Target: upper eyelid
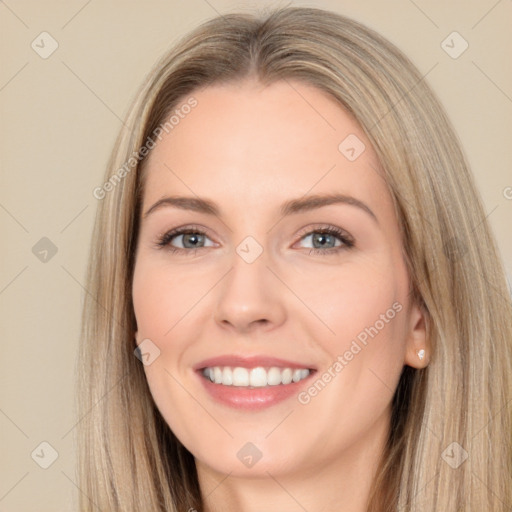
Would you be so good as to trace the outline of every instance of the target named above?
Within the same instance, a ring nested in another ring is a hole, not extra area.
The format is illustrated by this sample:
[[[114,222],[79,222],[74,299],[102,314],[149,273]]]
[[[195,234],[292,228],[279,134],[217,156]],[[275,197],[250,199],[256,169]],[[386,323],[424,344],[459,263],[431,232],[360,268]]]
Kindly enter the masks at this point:
[[[318,223],[306,227],[300,230],[298,236],[303,236],[311,233],[317,231],[328,230],[333,229],[341,232],[340,234],[345,236],[345,234],[347,238],[353,239],[353,236],[346,230],[344,228],[327,223]]]

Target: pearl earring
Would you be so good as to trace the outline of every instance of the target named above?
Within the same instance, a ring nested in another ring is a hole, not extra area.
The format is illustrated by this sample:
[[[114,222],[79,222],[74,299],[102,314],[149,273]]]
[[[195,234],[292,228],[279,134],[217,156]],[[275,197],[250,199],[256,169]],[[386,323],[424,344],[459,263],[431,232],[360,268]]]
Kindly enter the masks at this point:
[[[417,354],[420,360],[423,360],[425,356],[425,350],[423,349],[421,349],[417,351]]]

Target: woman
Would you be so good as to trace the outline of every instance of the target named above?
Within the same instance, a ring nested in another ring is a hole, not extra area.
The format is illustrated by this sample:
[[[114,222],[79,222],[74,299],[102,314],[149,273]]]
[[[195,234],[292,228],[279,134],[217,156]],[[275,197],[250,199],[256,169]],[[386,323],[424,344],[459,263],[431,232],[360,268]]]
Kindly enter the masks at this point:
[[[500,259],[467,163],[445,113],[418,71],[394,46],[373,31],[338,14],[311,8],[284,8],[262,19],[244,14],[221,15],[192,32],[156,65],[138,94],[116,144],[103,185],[93,192],[100,201],[91,250],[79,379],[82,414],[79,446],[81,509],[189,511],[245,510],[450,511],[506,511],[511,505],[511,305]]]

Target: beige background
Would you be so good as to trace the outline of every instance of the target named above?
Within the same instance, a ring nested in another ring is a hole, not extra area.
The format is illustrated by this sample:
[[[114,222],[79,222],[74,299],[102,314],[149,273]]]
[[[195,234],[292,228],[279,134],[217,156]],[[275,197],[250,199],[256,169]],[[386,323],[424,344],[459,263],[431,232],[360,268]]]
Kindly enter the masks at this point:
[[[0,2],[1,66],[0,75],[1,149],[0,224],[2,228],[2,250],[0,254],[1,367],[0,372],[0,512],[76,510],[78,490],[74,471],[75,451],[74,373],[87,252],[97,200],[91,195],[94,188],[102,183],[105,164],[129,101],[153,62],[181,35],[216,13],[286,4],[282,2],[247,2],[220,0],[108,1],[9,1]],[[512,188],[512,58],[512,0],[451,1],[403,0],[386,1],[326,1],[288,3],[328,8],[353,17],[376,29],[404,51],[427,77],[449,113],[468,156],[510,277],[512,273],[512,243],[511,238]],[[449,56],[440,45],[455,30],[469,43],[469,47],[457,60]],[[30,45],[45,30],[58,42],[58,49],[45,60]],[[57,247],[57,253],[43,263],[31,249],[44,236]],[[39,446],[45,440],[59,453],[57,458],[47,470],[37,464],[51,461],[51,449]]]

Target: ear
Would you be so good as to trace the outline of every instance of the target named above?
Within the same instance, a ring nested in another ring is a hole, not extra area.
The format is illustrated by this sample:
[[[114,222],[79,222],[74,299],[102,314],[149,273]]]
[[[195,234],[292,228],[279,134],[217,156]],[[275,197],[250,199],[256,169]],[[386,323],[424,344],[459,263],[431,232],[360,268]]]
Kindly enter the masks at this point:
[[[413,302],[409,315],[409,322],[407,327],[406,340],[406,350],[404,364],[417,369],[425,368],[429,363],[431,356],[431,349],[427,335],[428,313],[419,305]]]

